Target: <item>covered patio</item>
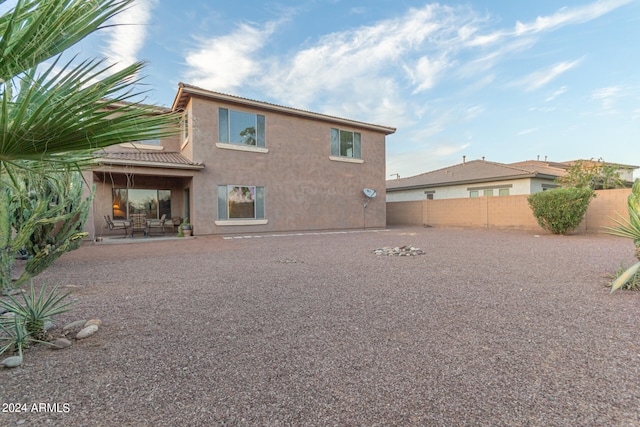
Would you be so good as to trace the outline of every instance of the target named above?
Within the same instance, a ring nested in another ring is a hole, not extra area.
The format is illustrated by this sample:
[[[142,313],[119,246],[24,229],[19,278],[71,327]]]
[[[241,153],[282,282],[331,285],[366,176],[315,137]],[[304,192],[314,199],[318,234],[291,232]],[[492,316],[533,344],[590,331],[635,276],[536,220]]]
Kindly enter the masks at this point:
[[[90,172],[89,181],[95,185],[95,195],[91,214],[86,226],[91,238],[98,241],[100,237],[142,238],[172,235],[184,218],[188,218],[191,204],[190,195],[194,175],[204,168],[204,164],[192,162],[180,154],[173,153],[125,152],[123,153],[107,153],[98,161],[99,165]]]

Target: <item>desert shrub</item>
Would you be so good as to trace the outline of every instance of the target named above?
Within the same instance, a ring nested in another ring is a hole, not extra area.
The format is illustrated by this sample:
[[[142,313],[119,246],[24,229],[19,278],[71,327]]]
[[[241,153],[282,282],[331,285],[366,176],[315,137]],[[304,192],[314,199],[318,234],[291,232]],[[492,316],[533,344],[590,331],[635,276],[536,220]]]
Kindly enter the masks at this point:
[[[577,228],[583,219],[589,205],[590,201],[595,195],[594,191],[589,188],[557,188],[552,190],[540,192],[531,195],[528,199],[529,204],[537,221],[542,228],[556,234],[565,234]]]

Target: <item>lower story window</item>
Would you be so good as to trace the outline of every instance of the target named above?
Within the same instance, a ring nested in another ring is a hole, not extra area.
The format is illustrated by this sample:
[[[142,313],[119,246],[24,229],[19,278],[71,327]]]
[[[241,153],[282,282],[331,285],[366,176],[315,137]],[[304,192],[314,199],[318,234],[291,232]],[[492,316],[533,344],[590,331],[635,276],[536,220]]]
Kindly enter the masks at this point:
[[[148,219],[158,219],[164,214],[170,218],[171,216],[171,190],[145,189],[113,189],[113,194],[112,215],[114,219],[128,219],[131,214],[145,214]]]
[[[470,193],[470,197],[479,197],[479,191],[477,190],[471,190]]]
[[[264,187],[255,186],[233,185],[220,185],[218,188],[218,219],[222,220],[247,219],[264,219]]]

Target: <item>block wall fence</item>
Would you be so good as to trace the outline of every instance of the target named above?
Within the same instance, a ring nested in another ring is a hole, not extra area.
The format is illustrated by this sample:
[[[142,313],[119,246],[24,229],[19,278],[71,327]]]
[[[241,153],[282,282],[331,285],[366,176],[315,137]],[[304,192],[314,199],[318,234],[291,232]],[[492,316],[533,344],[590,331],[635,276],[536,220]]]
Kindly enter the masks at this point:
[[[387,226],[402,226],[465,227],[507,229],[524,230],[546,233],[538,224],[529,206],[526,195],[514,195],[470,198],[392,202],[386,202]],[[628,219],[627,199],[632,189],[596,190],[597,197],[592,199],[584,219],[580,225],[573,233],[584,234],[602,232],[602,226],[612,226],[616,224],[609,218],[617,218],[619,214]]]

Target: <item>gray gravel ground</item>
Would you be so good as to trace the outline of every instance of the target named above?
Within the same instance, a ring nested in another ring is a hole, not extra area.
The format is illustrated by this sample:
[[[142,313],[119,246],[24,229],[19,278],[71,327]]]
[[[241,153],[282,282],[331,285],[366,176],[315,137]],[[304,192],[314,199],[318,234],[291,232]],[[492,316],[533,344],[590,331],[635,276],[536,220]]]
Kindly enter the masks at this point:
[[[78,300],[75,311],[56,318],[58,327],[78,318],[100,317],[104,323],[96,335],[57,352],[41,346],[27,350],[23,367],[0,370],[0,402],[5,403],[68,403],[68,413],[0,413],[0,425],[57,426],[359,425],[494,426],[640,426],[640,292],[622,291],[609,295],[607,274],[634,260],[632,242],[605,236],[554,236],[520,232],[459,229],[409,228],[341,234],[310,234],[225,240],[213,237],[121,245],[86,245],[62,258],[37,280],[66,285]],[[377,247],[411,244],[427,252],[419,257],[379,257],[370,252]]]

